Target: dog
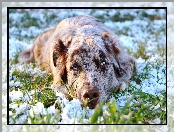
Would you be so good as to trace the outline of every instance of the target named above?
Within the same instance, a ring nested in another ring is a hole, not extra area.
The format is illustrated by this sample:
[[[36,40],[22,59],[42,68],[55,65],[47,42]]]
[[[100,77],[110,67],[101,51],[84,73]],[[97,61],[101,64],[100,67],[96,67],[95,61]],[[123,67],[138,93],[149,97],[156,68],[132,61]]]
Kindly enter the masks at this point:
[[[50,72],[54,75],[54,79],[53,84],[55,90],[61,92],[66,95],[70,94],[77,98],[82,102],[88,100],[87,106],[92,109],[102,100],[112,92],[117,92],[121,89],[127,88],[126,87],[134,73],[135,69],[135,60],[132,56],[127,54],[125,50],[122,46],[117,35],[101,22],[97,19],[91,16],[85,15],[78,16],[69,18],[63,20],[54,28],[48,30],[40,34],[35,41],[32,47],[21,52],[18,59],[19,63],[35,62],[42,67],[48,72]],[[70,86],[68,90],[65,85]]]

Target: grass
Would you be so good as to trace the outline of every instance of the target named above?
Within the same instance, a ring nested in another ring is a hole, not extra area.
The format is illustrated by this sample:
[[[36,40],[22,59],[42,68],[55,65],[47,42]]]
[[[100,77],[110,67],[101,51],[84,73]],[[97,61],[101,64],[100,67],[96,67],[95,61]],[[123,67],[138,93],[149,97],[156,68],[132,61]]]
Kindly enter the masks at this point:
[[[79,123],[100,124],[156,124],[156,119],[161,120],[157,123],[166,124],[166,90],[161,90],[158,94],[154,95],[147,92],[143,91],[143,87],[152,87],[153,83],[155,87],[160,87],[160,84],[164,86],[166,82],[162,81],[166,74],[165,63],[166,49],[165,45],[161,45],[160,42],[161,38],[165,36],[166,29],[162,26],[157,29],[153,29],[154,21],[157,20],[165,20],[165,15],[160,15],[156,9],[154,14],[149,14],[144,10],[137,10],[131,11],[135,14],[126,13],[122,15],[122,10],[117,10],[113,15],[109,15],[109,10],[105,10],[103,15],[96,14],[102,10],[91,10],[90,14],[98,18],[105,23],[108,20],[124,23],[126,21],[133,21],[137,19],[148,21],[147,30],[148,34],[147,38],[143,38],[140,40],[135,40],[135,47],[131,48],[126,48],[127,52],[137,58],[141,58],[145,61],[140,65],[141,72],[132,78],[129,88],[124,91],[119,92],[118,94],[112,93],[111,96],[114,100],[108,98],[99,104],[91,116],[85,116],[88,111],[84,103],[82,107],[83,112],[82,117],[78,118],[76,113],[74,117]],[[27,115],[26,119],[21,123],[25,124],[55,124],[62,121],[61,115],[63,112],[64,107],[61,102],[62,101],[51,88],[53,76],[50,74],[45,72],[34,63],[32,64],[24,64],[22,68],[27,70],[21,70],[17,60],[20,50],[13,54],[14,56],[10,61],[9,69],[10,71],[10,75],[9,82],[18,83],[18,85],[10,85],[9,92],[20,90],[23,94],[23,97],[9,102],[11,108],[9,109],[11,113],[10,119],[14,125],[20,123],[19,119]],[[48,14],[43,10],[39,13],[43,13],[43,19],[41,20],[35,16],[29,14],[33,14],[38,10],[10,10],[10,14],[21,13],[22,15],[15,19],[11,16],[9,22],[10,28],[15,27],[19,32],[14,32],[10,31],[10,37],[21,41],[25,40],[29,41],[35,38],[36,34],[21,34],[21,31],[28,29],[32,26],[43,31],[48,25],[54,25],[59,21],[56,16],[56,11]],[[128,37],[136,37],[131,28],[133,27],[125,25],[122,29],[114,31],[119,35],[124,35]],[[37,113],[33,108],[38,107],[37,106],[40,101],[43,105],[44,112]],[[124,106],[119,106],[115,103],[122,100],[126,100]],[[26,111],[20,111],[19,107],[26,102]],[[136,25],[143,33],[144,29],[144,26],[140,24]],[[156,59],[153,62],[149,60],[156,55],[158,55],[160,59]],[[47,111],[52,105],[55,109],[55,113]],[[155,83],[150,81],[152,78],[156,78]],[[69,95],[68,99],[71,100],[73,95]],[[153,45],[153,48],[149,49],[149,45]],[[67,16],[76,15],[73,13]],[[122,98],[125,94],[127,98]],[[153,39],[150,44],[148,42]],[[64,85],[68,88],[72,87]],[[16,103],[18,107],[14,107]],[[20,20],[20,25],[18,24]],[[154,73],[154,68],[156,72]],[[36,70],[36,72],[32,72]]]

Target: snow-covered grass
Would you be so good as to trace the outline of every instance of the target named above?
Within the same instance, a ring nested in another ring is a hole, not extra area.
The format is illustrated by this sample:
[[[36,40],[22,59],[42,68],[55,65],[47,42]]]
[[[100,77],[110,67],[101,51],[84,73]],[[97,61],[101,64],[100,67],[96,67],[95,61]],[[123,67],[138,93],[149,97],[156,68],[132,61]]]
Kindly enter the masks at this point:
[[[126,11],[122,10],[117,11],[97,10],[95,12],[88,10],[76,11],[58,10],[36,10],[23,10],[12,10],[10,14],[10,36],[9,40],[10,56],[9,91],[9,106],[10,124],[26,123],[29,124],[73,124],[79,123],[122,124],[133,124],[138,123],[143,124],[147,123],[154,124],[166,124],[166,51],[166,45],[165,12],[164,10],[137,10]],[[128,89],[117,94],[113,94],[106,102],[102,102],[98,109],[91,110],[86,107],[82,107],[80,103],[77,99],[68,100],[60,93],[56,93],[51,90],[52,76],[34,64],[20,65],[18,64],[16,59],[20,50],[28,46],[33,42],[35,37],[41,32],[56,25],[61,19],[78,14],[90,14],[102,20],[105,24],[113,29],[119,37],[128,52],[136,57],[137,61],[137,75],[132,80]],[[63,126],[55,126],[55,130],[65,131],[79,130],[90,131],[98,129],[100,131],[108,129],[107,127],[97,127],[97,126],[81,128],[76,126],[70,129],[69,127]],[[173,82],[171,81],[173,73],[173,63],[171,60],[168,66],[170,70],[167,71],[170,76],[168,78],[168,87],[170,87],[170,98],[168,98],[168,103],[171,109],[172,108],[173,90]],[[6,91],[6,79],[3,77],[3,95],[2,99],[4,104],[3,107],[3,115],[5,115],[7,111],[4,107],[7,102]],[[26,131],[35,131],[43,129],[41,127],[33,128],[21,126],[15,128],[16,131],[22,129]],[[129,129],[132,130],[142,129],[146,131],[159,129],[155,127],[137,127],[137,129],[131,128]],[[169,112],[169,121],[168,125],[172,127],[173,113]],[[171,41],[169,47],[170,51],[168,60],[172,58],[172,50],[173,46]],[[128,128],[118,126],[117,130],[124,130]],[[160,129],[167,131],[170,128],[161,126]],[[44,130],[53,131],[54,129],[49,126]],[[3,66],[3,76],[5,76],[6,68]],[[6,61],[4,59],[2,65],[6,65]],[[114,21],[114,14],[118,20]],[[110,130],[115,130],[115,128],[110,127]],[[174,29],[173,25],[169,26]],[[2,122],[6,122],[4,118]],[[8,129],[4,127],[4,131]],[[146,17],[141,14],[146,14]],[[59,13],[58,17],[55,15]]]

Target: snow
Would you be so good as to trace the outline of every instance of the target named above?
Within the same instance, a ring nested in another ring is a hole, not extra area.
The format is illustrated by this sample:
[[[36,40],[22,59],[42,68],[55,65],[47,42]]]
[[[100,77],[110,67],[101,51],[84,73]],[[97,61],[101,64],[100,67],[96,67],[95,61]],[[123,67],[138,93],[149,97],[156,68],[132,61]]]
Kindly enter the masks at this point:
[[[79,100],[75,99],[74,98],[71,102],[66,104],[63,110],[62,117],[63,120],[69,119],[70,118],[71,119],[75,117],[79,118],[79,120],[82,116],[82,108],[80,104]]]
[[[16,100],[21,100],[21,99],[23,96],[23,92],[19,91],[21,90],[16,91],[14,90],[10,92],[9,95],[9,100],[13,102]]]
[[[35,116],[36,114],[36,116],[40,114],[43,115],[47,115],[46,109],[44,107],[43,103],[39,102],[35,105],[37,106],[33,106],[30,110],[29,113],[32,118],[36,117]]]

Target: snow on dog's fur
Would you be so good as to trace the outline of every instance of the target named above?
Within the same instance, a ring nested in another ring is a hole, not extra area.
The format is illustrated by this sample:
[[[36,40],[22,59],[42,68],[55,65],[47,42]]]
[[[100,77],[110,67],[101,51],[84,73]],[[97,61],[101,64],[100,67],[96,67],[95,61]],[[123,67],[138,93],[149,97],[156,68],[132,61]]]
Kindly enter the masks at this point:
[[[103,24],[97,19],[91,16],[86,16],[82,15],[76,17],[68,18],[60,22],[57,27],[46,31],[39,35],[33,44],[32,48],[24,50],[18,57],[20,63],[36,61],[40,65],[47,71],[53,73],[54,77],[54,84],[55,90],[59,91],[67,95],[67,90],[64,84],[71,86],[70,94],[74,95],[83,102],[84,100],[88,99],[88,104],[89,108],[94,108],[96,105],[98,103],[113,91],[117,92],[121,88],[126,87],[133,73],[134,67],[135,62],[133,57],[127,54],[121,46],[118,37],[107,27]]]

